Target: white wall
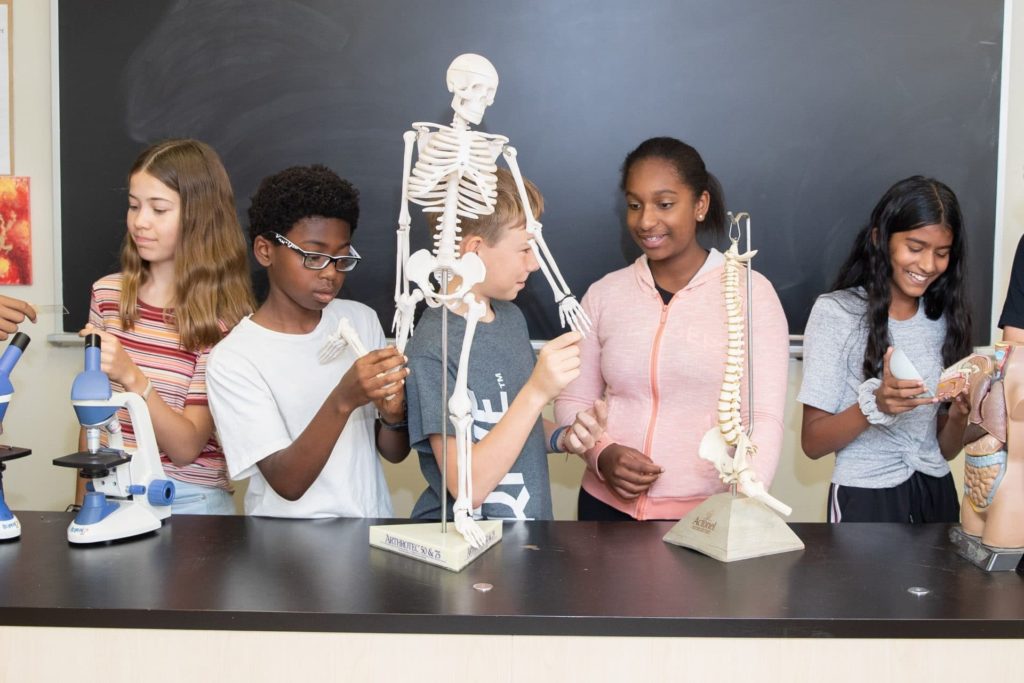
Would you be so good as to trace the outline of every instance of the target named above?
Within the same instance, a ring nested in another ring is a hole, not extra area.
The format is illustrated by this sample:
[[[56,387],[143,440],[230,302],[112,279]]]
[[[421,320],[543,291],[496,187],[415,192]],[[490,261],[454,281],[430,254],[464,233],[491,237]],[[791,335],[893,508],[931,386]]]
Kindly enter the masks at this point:
[[[67,399],[72,378],[80,368],[82,354],[80,348],[62,348],[45,343],[46,335],[61,330],[60,321],[49,315],[25,329],[34,339],[13,375],[17,393],[7,415],[2,443],[30,447],[34,455],[10,463],[4,481],[8,502],[14,510],[62,510],[71,500],[74,472],[53,467],[52,458],[74,451],[77,445],[77,424]],[[51,95],[51,5],[43,0],[15,0],[13,20],[14,61],[14,126],[15,174],[32,178],[33,260],[34,284],[26,287],[2,287],[0,292],[41,304],[55,303],[60,295],[55,266],[54,214],[53,149],[50,112],[56,104]],[[1001,188],[993,272],[971,274],[977,283],[992,278],[996,313],[1001,305],[1016,244],[1024,232],[1024,6],[1012,15],[1009,31],[1007,71],[1010,88],[1004,84],[1005,110],[1000,164],[1005,183]],[[791,360],[788,410],[783,455],[772,493],[794,507],[793,521],[822,521],[832,456],[813,462],[804,457],[799,446],[799,409],[793,401],[800,381],[800,362]],[[571,519],[575,513],[575,498],[582,466],[578,459],[558,456],[551,459],[556,518]],[[423,485],[414,457],[398,466],[385,465],[398,514],[407,514]],[[64,232],[75,229],[74,219],[64,219]],[[953,471],[959,476],[962,466],[958,459]]]

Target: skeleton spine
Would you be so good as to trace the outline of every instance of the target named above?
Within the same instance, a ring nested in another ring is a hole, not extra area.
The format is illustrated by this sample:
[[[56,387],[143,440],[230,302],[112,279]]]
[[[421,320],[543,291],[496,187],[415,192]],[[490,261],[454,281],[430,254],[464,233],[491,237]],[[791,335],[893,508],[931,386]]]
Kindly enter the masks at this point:
[[[745,265],[738,252],[737,243],[733,242],[725,254],[725,262],[722,278],[727,319],[728,340],[726,365],[718,403],[718,425],[725,441],[731,446],[735,446],[743,429],[740,410],[741,382],[744,370],[744,322],[742,314],[742,301],[739,294],[739,272]]]

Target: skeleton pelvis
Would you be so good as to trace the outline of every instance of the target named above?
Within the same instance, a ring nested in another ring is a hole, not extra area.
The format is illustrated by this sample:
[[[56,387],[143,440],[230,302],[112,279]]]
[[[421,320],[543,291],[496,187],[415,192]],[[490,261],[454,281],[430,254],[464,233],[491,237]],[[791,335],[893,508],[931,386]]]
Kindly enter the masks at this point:
[[[474,286],[484,280],[486,269],[478,255],[474,253],[467,253],[456,259],[446,266],[442,265],[433,253],[425,249],[412,253],[407,262],[406,269],[409,279],[418,285],[428,300],[451,300],[460,298]],[[456,282],[455,278],[458,278],[456,290],[446,293],[440,290],[440,273],[441,269],[447,269],[452,282]]]
[[[698,451],[699,457],[712,463],[720,475],[727,476],[733,472],[732,450],[725,440],[717,424],[708,430],[704,435],[700,443]]]

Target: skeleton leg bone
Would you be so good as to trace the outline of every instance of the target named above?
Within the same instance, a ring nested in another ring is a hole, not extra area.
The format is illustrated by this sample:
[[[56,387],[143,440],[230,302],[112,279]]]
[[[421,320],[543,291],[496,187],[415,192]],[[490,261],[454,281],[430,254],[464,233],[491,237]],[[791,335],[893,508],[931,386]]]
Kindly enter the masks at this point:
[[[453,507],[454,522],[456,529],[473,548],[480,548],[486,541],[486,535],[473,518],[472,467],[472,418],[468,387],[468,375],[470,352],[478,321],[486,314],[486,306],[471,293],[467,293],[463,299],[468,306],[466,317],[466,326],[453,393],[448,402],[449,412],[456,431],[457,462],[458,474],[458,492]]]

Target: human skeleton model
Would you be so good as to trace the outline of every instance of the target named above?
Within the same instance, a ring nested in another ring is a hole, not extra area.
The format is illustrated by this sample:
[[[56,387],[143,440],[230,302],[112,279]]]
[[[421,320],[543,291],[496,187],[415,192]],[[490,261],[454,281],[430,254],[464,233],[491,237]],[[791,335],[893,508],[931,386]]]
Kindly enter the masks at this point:
[[[1001,343],[996,345],[994,359],[978,354],[971,355],[944,372],[937,393],[941,399],[950,398],[963,391],[968,393],[970,408],[967,427],[964,434],[965,466],[965,493],[961,513],[963,531],[980,539],[985,546],[1002,549],[1024,547],[1024,462],[1024,352],[1014,345]]]
[[[590,322],[568,288],[543,239],[540,223],[534,219],[513,147],[509,146],[507,137],[470,130],[469,124],[480,124],[486,107],[493,103],[498,81],[497,71],[485,57],[465,53],[454,60],[447,71],[447,87],[453,95],[454,117],[451,126],[418,122],[404,136],[402,199],[397,239],[394,333],[398,350],[403,352],[411,332],[416,305],[422,300],[432,307],[445,306],[452,310],[466,307],[466,326],[453,395],[447,404],[456,430],[458,473],[458,494],[453,508],[455,527],[474,548],[485,542],[484,534],[472,518],[470,406],[467,384],[469,353],[478,321],[486,312],[486,306],[469,291],[485,277],[485,265],[475,253],[459,255],[460,221],[493,213],[496,200],[496,159],[503,155],[514,178],[526,218],[526,227],[533,252],[554,294],[562,325],[585,334]],[[440,214],[433,250],[421,250],[409,255],[410,202],[424,206],[423,212]],[[419,153],[415,164],[411,165],[414,142]],[[419,288],[410,292],[410,280]]]
[[[718,403],[718,424],[705,433],[699,447],[699,456],[715,465],[723,482],[736,487],[741,492],[788,517],[792,509],[768,494],[762,482],[758,481],[750,460],[756,454],[757,448],[744,428],[741,419],[741,388],[745,362],[745,327],[742,300],[740,294],[740,272],[748,268],[755,251],[739,254],[740,223],[745,220],[748,233],[750,225],[749,215],[745,213],[729,214],[731,221],[729,232],[731,244],[725,255],[725,263],[722,276],[728,333],[726,366]],[[754,407],[750,405],[747,410],[751,415]],[[730,458],[729,448],[735,449]]]

